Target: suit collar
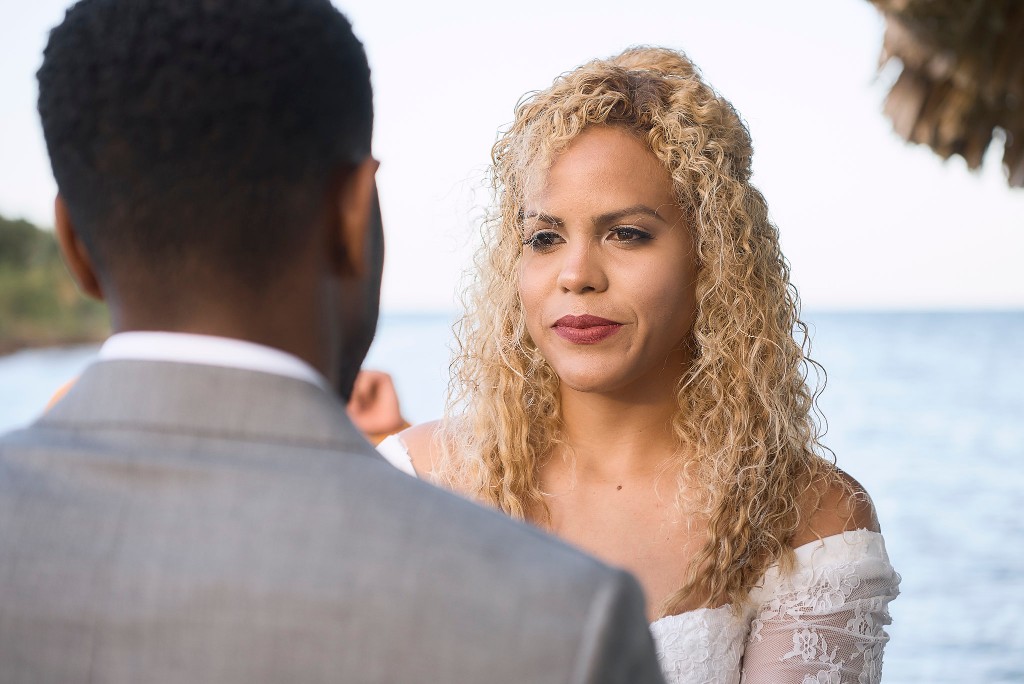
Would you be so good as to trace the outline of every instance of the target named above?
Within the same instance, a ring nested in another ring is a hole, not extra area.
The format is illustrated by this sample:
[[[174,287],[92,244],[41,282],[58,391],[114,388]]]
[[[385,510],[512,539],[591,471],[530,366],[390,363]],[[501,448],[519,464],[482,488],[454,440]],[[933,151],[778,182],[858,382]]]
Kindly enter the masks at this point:
[[[322,448],[372,449],[349,419],[340,400],[323,389],[303,380],[257,371],[166,361],[111,360],[96,362],[86,370],[63,399],[37,421],[39,427],[151,431],[244,441],[276,442]]]
[[[329,385],[324,376],[306,362],[293,355],[282,350],[240,339],[198,334],[160,331],[134,331],[115,334],[108,338],[99,351],[99,360],[144,360],[209,365],[270,373],[304,380],[329,391]]]

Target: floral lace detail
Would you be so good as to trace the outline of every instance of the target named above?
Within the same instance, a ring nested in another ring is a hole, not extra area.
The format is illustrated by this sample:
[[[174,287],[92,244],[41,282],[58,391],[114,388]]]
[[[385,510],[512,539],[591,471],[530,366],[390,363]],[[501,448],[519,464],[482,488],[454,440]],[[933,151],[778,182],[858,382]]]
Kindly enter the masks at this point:
[[[883,628],[891,622],[887,606],[898,593],[899,578],[889,563],[882,536],[862,529],[837,535],[796,549],[797,561],[793,574],[784,577],[776,566],[765,574],[759,587],[751,592],[749,606],[743,611],[734,611],[730,606],[694,611],[662,619],[650,625],[667,684],[699,683],[744,684],[878,684],[881,675],[882,653],[888,638]]]
[[[892,622],[886,606],[898,595],[899,577],[889,564],[881,535],[862,530],[830,537],[797,550],[797,567],[791,575],[783,577],[777,567],[766,573],[762,586],[750,594],[759,607],[752,623],[744,658],[744,682],[763,681],[799,681],[803,684],[875,684],[880,681],[883,649],[889,638],[883,628]],[[780,672],[792,673],[784,678],[779,676]]]
[[[663,673],[668,683],[681,682],[707,684],[737,684],[740,679],[740,662],[748,627],[748,620],[738,619],[729,605],[714,609],[703,609],[663,618],[651,624],[651,629]]]

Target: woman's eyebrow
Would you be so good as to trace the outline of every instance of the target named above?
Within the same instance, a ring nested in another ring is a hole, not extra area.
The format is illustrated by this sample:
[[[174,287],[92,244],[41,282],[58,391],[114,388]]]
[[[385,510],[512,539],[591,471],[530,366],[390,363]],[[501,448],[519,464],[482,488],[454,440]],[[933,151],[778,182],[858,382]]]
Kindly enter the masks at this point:
[[[594,224],[603,224],[612,223],[626,217],[640,214],[654,217],[665,223],[665,219],[655,209],[643,204],[639,204],[605,213],[595,217]]]
[[[612,223],[625,217],[639,214],[652,216],[665,223],[665,219],[655,209],[643,204],[638,204],[604,213],[594,218],[593,223],[597,225]],[[523,214],[524,219],[534,219],[555,226],[563,225],[564,220],[558,217],[538,211],[528,211]]]
[[[558,226],[564,223],[563,219],[541,212],[529,211],[524,213],[524,219],[535,219],[542,222],[547,223],[553,226]]]

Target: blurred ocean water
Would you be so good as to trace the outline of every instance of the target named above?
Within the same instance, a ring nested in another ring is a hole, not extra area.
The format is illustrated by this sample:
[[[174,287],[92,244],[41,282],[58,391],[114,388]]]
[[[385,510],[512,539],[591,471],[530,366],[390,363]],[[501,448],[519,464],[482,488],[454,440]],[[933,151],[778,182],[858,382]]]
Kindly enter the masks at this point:
[[[903,578],[902,594],[892,605],[891,642],[885,653],[884,682],[1024,682],[1024,313],[813,313],[805,315],[812,327],[812,356],[826,367],[829,382],[819,402],[830,426],[824,441],[835,451],[839,464],[868,488],[878,509],[890,557]],[[394,376],[406,416],[415,423],[440,416],[447,379],[452,316],[443,315],[390,315],[383,318],[366,366],[388,371]],[[54,390],[78,373],[94,357],[95,347],[31,351],[0,358],[0,431],[28,422],[40,411]]]
[[[891,607],[894,620],[884,668],[885,682],[1024,682],[1024,313],[974,313],[970,314],[850,314],[809,316],[815,330],[812,355],[828,369],[829,381],[820,403],[831,427],[825,441],[836,451],[838,462],[870,491],[878,509],[891,560],[903,577],[902,594]]]

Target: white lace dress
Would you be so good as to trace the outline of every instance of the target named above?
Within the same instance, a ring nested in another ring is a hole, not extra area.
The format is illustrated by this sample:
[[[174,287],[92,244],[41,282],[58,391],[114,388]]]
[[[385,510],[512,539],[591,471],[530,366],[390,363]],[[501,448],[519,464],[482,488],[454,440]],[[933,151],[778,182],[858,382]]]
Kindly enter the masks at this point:
[[[889,562],[882,535],[865,529],[838,534],[796,548],[795,572],[785,576],[773,566],[750,595],[750,601],[739,612],[730,606],[697,610],[659,619],[650,625],[667,684],[848,684],[874,684],[880,681],[883,649],[889,638],[883,628],[891,622],[887,606],[898,594],[899,577]],[[407,450],[395,435],[380,443],[378,450],[391,464],[416,477]]]

